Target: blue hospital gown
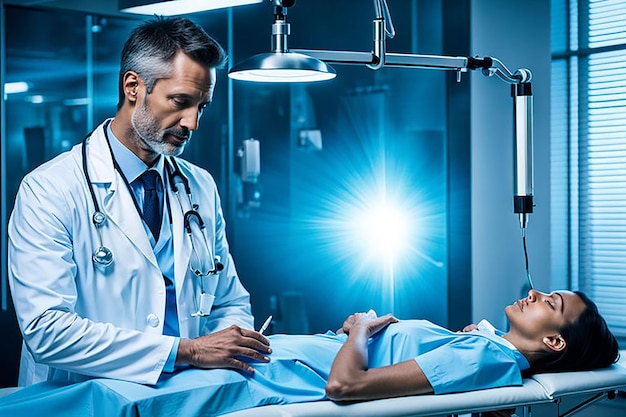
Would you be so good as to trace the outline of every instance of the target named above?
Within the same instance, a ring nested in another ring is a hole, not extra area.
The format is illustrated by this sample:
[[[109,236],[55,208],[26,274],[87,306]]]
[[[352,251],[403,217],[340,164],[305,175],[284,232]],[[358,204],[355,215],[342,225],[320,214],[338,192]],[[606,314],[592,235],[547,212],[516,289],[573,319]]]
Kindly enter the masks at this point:
[[[39,383],[0,399],[0,416],[31,417],[33,410],[46,410],[47,417],[82,417],[86,415],[108,417],[155,417],[176,415],[195,416],[213,416],[270,404],[281,404],[321,400],[325,399],[325,386],[333,360],[348,336],[329,333],[314,335],[269,335],[273,351],[270,363],[253,363],[254,375],[226,369],[188,369],[175,373],[153,387],[124,381],[98,378],[70,385],[54,382]],[[528,362],[517,350],[499,335],[488,332],[456,333],[424,320],[403,320],[390,326],[369,340],[369,367],[378,367],[415,359],[420,366],[437,394],[522,384],[521,371],[528,367]]]
[[[417,361],[433,388],[435,395],[522,384],[521,371],[530,367],[525,357],[499,334],[495,334],[485,331],[476,331],[468,333],[456,333],[425,320],[404,320],[390,326],[384,331],[372,338],[369,343],[369,368],[375,368],[413,359]],[[254,365],[256,371],[253,380],[282,396],[281,401],[286,403],[324,399],[324,389],[333,360],[347,336],[329,332],[324,335],[303,336],[285,335],[269,336],[273,352],[269,363]]]

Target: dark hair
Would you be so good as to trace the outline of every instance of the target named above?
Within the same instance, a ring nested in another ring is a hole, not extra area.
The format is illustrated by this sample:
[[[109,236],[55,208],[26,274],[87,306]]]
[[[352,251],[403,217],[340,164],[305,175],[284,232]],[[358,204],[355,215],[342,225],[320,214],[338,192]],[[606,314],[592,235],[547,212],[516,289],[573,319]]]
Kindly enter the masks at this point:
[[[122,50],[120,64],[118,110],[124,102],[123,77],[128,70],[136,71],[145,83],[149,94],[157,80],[168,76],[172,68],[170,64],[179,51],[183,52],[195,61],[208,68],[218,68],[223,66],[227,60],[227,56],[220,44],[211,37],[198,25],[186,18],[179,17],[167,18],[157,16],[153,19],[145,22],[135,28],[131,33]]]
[[[619,346],[615,336],[611,333],[605,320],[599,313],[596,305],[584,292],[577,291],[573,292],[582,299],[586,307],[577,320],[567,325],[560,330],[561,335],[567,343],[563,351],[548,355],[537,360],[529,370],[533,373],[575,371],[583,371],[606,367],[616,362],[619,358]]]

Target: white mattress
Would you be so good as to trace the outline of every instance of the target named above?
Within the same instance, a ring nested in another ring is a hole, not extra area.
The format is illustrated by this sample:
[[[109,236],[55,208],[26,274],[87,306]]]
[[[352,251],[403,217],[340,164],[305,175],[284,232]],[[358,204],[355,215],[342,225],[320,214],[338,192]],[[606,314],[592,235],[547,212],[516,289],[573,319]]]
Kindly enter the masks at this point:
[[[626,388],[626,354],[623,354],[619,363],[605,369],[582,372],[539,374],[524,380],[522,386],[507,387],[445,395],[426,395],[369,401],[343,405],[336,404],[330,401],[326,401],[280,405],[272,405],[225,414],[221,417],[341,417],[348,416],[371,417],[420,417],[441,414],[460,414],[548,403],[562,397],[597,393]]]

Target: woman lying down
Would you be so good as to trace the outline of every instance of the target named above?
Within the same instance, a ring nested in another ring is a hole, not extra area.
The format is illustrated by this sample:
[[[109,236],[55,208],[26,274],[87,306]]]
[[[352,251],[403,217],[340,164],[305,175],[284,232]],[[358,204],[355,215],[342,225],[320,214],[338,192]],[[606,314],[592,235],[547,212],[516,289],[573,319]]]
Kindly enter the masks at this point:
[[[460,335],[424,321],[401,322],[389,315],[377,318],[372,313],[351,315],[345,322],[342,329],[348,336],[332,365],[326,388],[327,397],[335,401],[360,400],[430,393],[439,394],[522,384],[521,375],[545,372],[580,371],[608,366],[617,361],[619,354],[618,343],[599,314],[596,305],[582,292],[558,291],[547,295],[531,289],[527,296],[504,309],[511,328],[506,335],[496,330],[487,322],[467,326]],[[397,344],[386,340],[395,333],[403,333],[403,350],[407,350],[407,356],[389,357]],[[388,334],[366,348],[368,339],[387,327]]]
[[[374,312],[351,314],[337,332],[310,336],[274,335],[269,337],[272,349],[269,362],[252,364],[254,371],[252,379],[272,389],[283,403],[328,399],[335,401],[368,400],[422,394],[442,394],[522,384],[522,374],[588,370],[608,366],[617,361],[619,354],[618,343],[592,301],[582,292],[558,291],[548,294],[530,290],[527,297],[505,308],[510,330],[505,334],[495,329],[486,321],[468,326],[461,332],[454,332],[424,320],[399,320],[389,314],[378,318]]]
[[[315,335],[273,335],[268,337],[272,351],[263,362],[249,362],[250,373],[225,369],[187,369],[176,372],[153,387],[122,381],[99,379],[63,387],[29,387],[0,401],[0,415],[27,416],[36,408],[53,409],[55,404],[71,404],[74,410],[92,409],[93,415],[116,416],[132,408],[139,415],[194,415],[211,416],[271,404],[284,404],[328,399],[338,402],[376,399],[423,394],[442,394],[522,384],[522,375],[544,372],[579,371],[609,366],[618,360],[618,344],[592,301],[581,292],[559,291],[547,294],[531,290],[526,297],[505,308],[510,330],[503,334],[484,321],[456,333],[424,320],[399,320],[389,314],[378,318],[374,312],[350,315],[338,331]],[[260,342],[265,336],[243,329],[242,333],[253,333]],[[108,398],[96,405],[94,398]],[[63,416],[78,415],[65,412]]]

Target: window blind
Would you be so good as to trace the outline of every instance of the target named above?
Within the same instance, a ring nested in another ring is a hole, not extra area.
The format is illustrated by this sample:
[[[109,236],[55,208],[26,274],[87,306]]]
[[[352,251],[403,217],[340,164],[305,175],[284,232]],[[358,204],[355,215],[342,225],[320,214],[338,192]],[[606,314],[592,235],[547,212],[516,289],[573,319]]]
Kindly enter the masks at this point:
[[[581,127],[581,153],[584,157],[579,159],[579,164],[582,186],[579,190],[579,240],[580,284],[594,299],[616,333],[626,335],[626,130],[626,50],[590,55],[587,61],[585,114],[586,126]],[[605,40],[613,37],[602,35]]]
[[[589,10],[588,8],[589,17],[588,40],[590,48],[596,48],[614,45],[618,45],[626,43],[626,0],[589,0]]]
[[[593,298],[615,334],[622,339],[626,338],[626,0],[552,0],[552,47],[553,51],[552,82],[552,151],[553,257],[553,267],[557,281],[561,273],[567,274],[571,288],[583,290]]]

